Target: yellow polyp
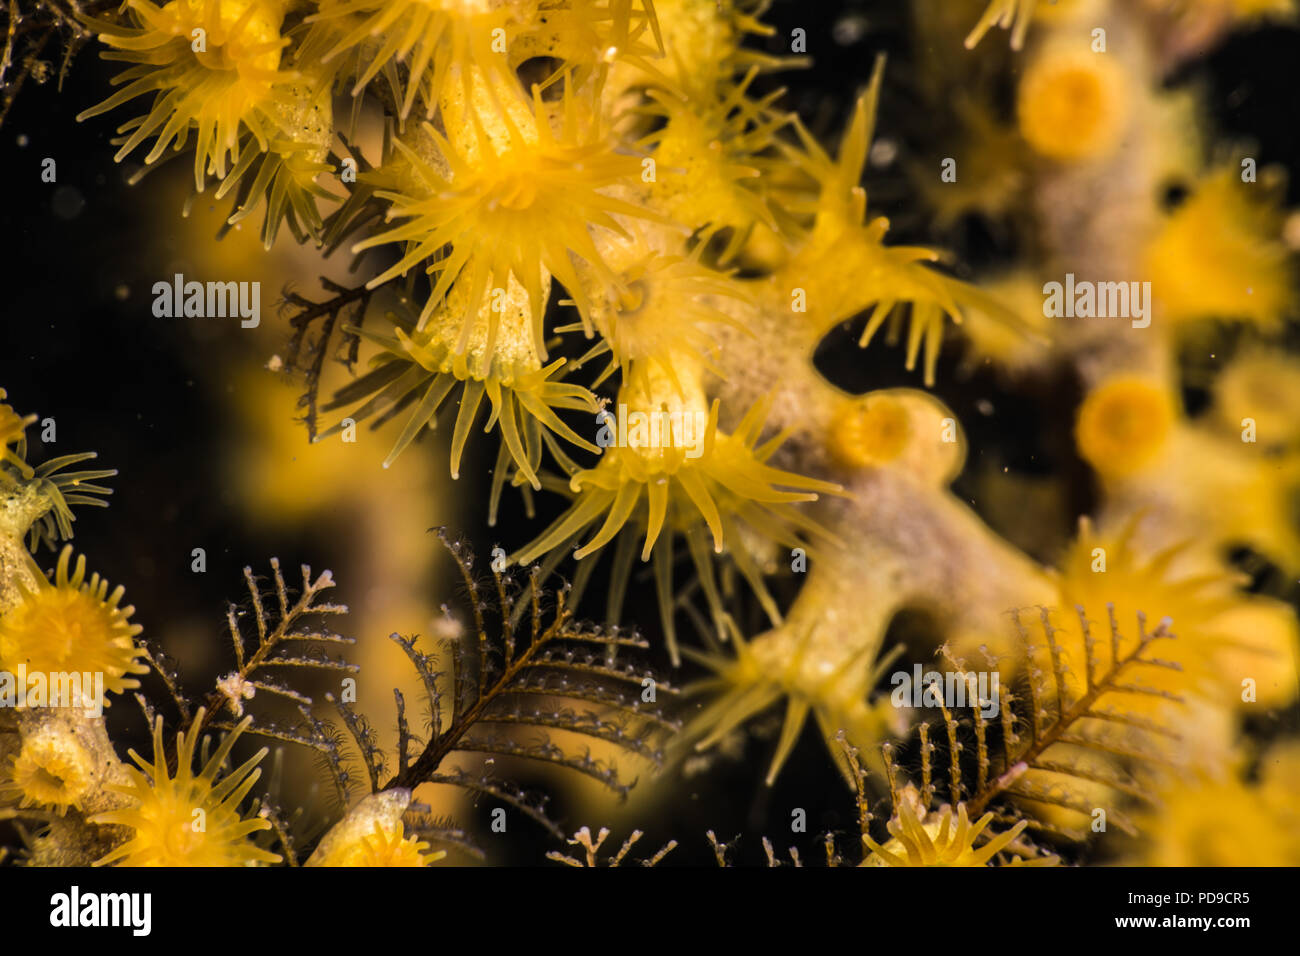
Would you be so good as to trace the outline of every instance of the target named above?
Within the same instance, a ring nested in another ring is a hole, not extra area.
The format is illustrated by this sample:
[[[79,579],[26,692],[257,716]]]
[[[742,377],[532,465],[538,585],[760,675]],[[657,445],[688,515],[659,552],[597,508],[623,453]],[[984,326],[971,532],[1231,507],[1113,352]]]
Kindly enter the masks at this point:
[[[405,400],[413,407],[383,465],[388,468],[425,428],[435,429],[439,412],[449,401],[458,406],[451,438],[450,470],[455,479],[467,442],[487,397],[488,417],[484,431],[499,429],[503,443],[491,497],[493,513],[510,470],[534,488],[540,488],[539,469],[544,444],[557,437],[594,453],[598,449],[557,416],[559,410],[579,410],[592,415],[599,409],[595,398],[587,388],[559,380],[567,361],[559,358],[544,367],[537,354],[528,295],[514,279],[465,320],[462,292],[455,286],[425,331],[414,328],[408,317],[391,316],[396,329],[393,337],[362,332],[385,350],[373,359],[374,373],[386,374],[370,392],[370,397],[350,416],[356,422]],[[340,431],[342,422],[321,433],[322,440]]]
[[[659,364],[662,372],[672,375],[672,365],[677,356],[685,356],[692,365],[701,365],[720,376],[718,334],[724,327],[744,330],[740,322],[722,310],[722,302],[745,302],[749,300],[742,284],[726,273],[709,268],[700,262],[701,245],[687,253],[677,233],[640,224],[632,224],[627,238],[609,234],[601,239],[600,252],[617,281],[613,284],[594,281],[590,293],[592,321],[601,340],[589,355],[609,351],[612,361],[600,380],[620,367],[626,381],[631,379],[634,365],[641,363]],[[585,268],[580,274],[587,280]]]
[[[152,763],[132,751],[130,755],[139,767],[126,767],[130,784],[109,788],[130,800],[126,808],[97,814],[91,822],[126,827],[131,836],[99,861],[99,865],[205,867],[257,865],[278,863],[282,857],[263,849],[249,839],[251,833],[271,829],[271,823],[262,817],[242,818],[238,808],[262,773],[256,766],[268,751],[265,747],[249,760],[219,778],[220,771],[237,739],[253,720],[248,716],[222,740],[197,776],[193,771],[193,762],[205,712],[201,707],[195,714],[189,733],[176,735],[176,772],[169,772],[160,716],[154,724]]]
[[[870,596],[871,586],[853,589],[853,609],[842,606],[843,591],[830,565],[845,558],[841,552],[831,552],[825,560],[811,562],[807,579],[787,617],[772,629],[748,641],[737,635],[731,643],[735,656],[698,658],[717,676],[690,688],[693,693],[708,693],[711,698],[682,734],[698,751],[713,747],[748,722],[784,700],[785,712],[782,731],[768,766],[767,784],[774,783],[798,740],[808,717],[814,717],[832,755],[847,774],[835,736],[842,731],[872,767],[880,768],[878,744],[901,731],[900,711],[891,706],[887,696],[879,701],[869,701],[869,694],[881,676],[877,657],[892,610],[885,601]]]
[[[1115,151],[1127,131],[1129,119],[1128,94],[1123,70],[1112,57],[1092,52],[1086,47],[1053,46],[1042,50],[1026,68],[1017,93],[1017,121],[1022,138],[1041,156],[1061,162],[1077,162],[1103,159]]]
[[[1276,744],[1260,757],[1258,777],[1253,778],[1236,768],[1225,774],[1198,773],[1163,786],[1156,795],[1158,801],[1140,820],[1143,839],[1132,848],[1124,863],[1143,866],[1166,867],[1221,867],[1244,866],[1294,867],[1300,865],[1300,817],[1297,813],[1295,795],[1300,785],[1300,748],[1290,741]]]
[[[993,821],[995,815],[990,811],[973,823],[969,820],[965,804],[959,804],[956,815],[947,805],[940,812],[920,817],[907,798],[900,800],[895,817],[889,821],[888,829],[893,838],[882,846],[864,834],[863,842],[871,852],[860,865],[870,867],[987,867],[995,857],[1018,837],[1029,823],[1023,820],[998,834],[977,844],[978,838]]]
[[[282,222],[287,224],[296,242],[321,241],[324,224],[317,201],[339,202],[342,198],[319,185],[317,178],[334,170],[328,161],[334,132],[330,75],[318,68],[304,70],[295,81],[279,83],[273,109],[278,129],[270,138],[267,153],[245,149],[214,195],[219,200],[239,187],[240,204],[226,222],[235,226],[265,205],[266,211],[262,231],[264,248],[271,249]]]
[[[1293,608],[1283,602],[1261,597],[1241,599],[1218,615],[1211,624],[1220,639],[1212,655],[1216,673],[1207,676],[1207,682],[1214,685],[1223,698],[1246,709],[1255,704],[1265,707],[1285,707],[1294,702],[1300,692],[1300,663],[1296,662],[1300,643],[1300,623]],[[1248,704],[1242,694],[1246,678],[1253,682],[1255,701]]]
[[[1265,448],[1293,447],[1300,443],[1300,362],[1279,348],[1252,347],[1233,357],[1214,383],[1214,411],[1225,435],[1238,438],[1253,423],[1258,444]]]
[[[282,66],[280,54],[289,41],[279,34],[286,6],[276,0],[173,0],[159,7],[145,0],[130,0],[125,24],[87,19],[102,43],[115,48],[113,58],[135,64],[115,78],[123,87],[107,99],[77,116],[79,120],[99,115],[146,93],[156,93],[148,115],[123,125],[125,140],[115,159],[120,160],[152,137],[154,142],[144,160],[147,166],[161,159],[168,146],[185,143],[192,133],[196,143],[194,164],[195,190],[202,192],[208,174],[224,180],[229,169],[240,164],[247,151],[266,152],[273,137],[292,138],[292,132],[282,129],[279,108],[287,94],[277,86],[294,81],[295,74]]]
[[[617,448],[625,448],[640,457],[647,472],[672,473],[693,458],[702,458],[712,447],[711,427],[716,430],[716,414],[703,389],[703,367],[685,355],[668,353],[662,362],[647,363],[631,376],[619,392],[617,405],[627,407],[631,424],[622,436],[615,435]],[[639,412],[648,427],[640,429],[631,415]],[[652,429],[656,423],[660,426],[657,433]]]
[[[944,151],[961,157],[960,173],[954,182],[935,177],[933,171],[941,157],[927,156],[908,164],[909,180],[923,197],[927,208],[933,209],[936,227],[949,230],[967,215],[978,214],[994,219],[1007,215],[1022,198],[1030,181],[1022,139],[1013,123],[1009,123],[986,104],[962,98],[953,103],[960,124],[954,133],[959,138]]]
[[[1102,385],[1089,394],[1080,408],[1075,429],[1075,439],[1080,454],[1098,473],[1108,476],[1126,476],[1140,471],[1155,462],[1166,448],[1175,423],[1176,410],[1172,399],[1164,388],[1138,378],[1117,378]]]
[[[1240,168],[1229,167],[1210,176],[1173,213],[1145,250],[1143,275],[1149,276],[1161,318],[1174,324],[1206,319],[1250,322],[1266,329],[1277,327],[1296,300],[1291,253],[1281,239],[1282,216],[1276,191],[1264,183],[1242,183]]]
[[[400,61],[406,67],[404,87],[399,88],[398,117],[405,121],[418,97],[424,105],[426,118],[432,119],[439,104],[463,91],[471,73],[485,74],[502,89],[515,78],[509,58],[496,47],[500,36],[517,36],[531,23],[527,9],[519,5],[493,3],[488,0],[327,0],[307,19],[311,30],[306,43],[322,62],[355,77],[350,93],[356,97],[388,66]]]
[[[890,389],[870,392],[855,398],[843,400],[828,429],[827,445],[832,459],[839,465],[853,470],[876,467],[889,467],[904,473],[926,487],[943,488],[961,471],[966,455],[965,435],[956,419],[944,404],[928,393],[912,389]]]
[[[22,475],[30,477],[32,470],[25,462],[10,446],[16,445],[24,439],[26,429],[38,419],[36,415],[20,416],[9,404],[0,404],[0,460],[17,468]],[[6,397],[5,389],[0,389],[0,401]]]
[[[430,371],[452,372],[461,378],[495,379],[508,386],[540,369],[542,365],[533,334],[530,300],[527,291],[512,275],[503,288],[497,288],[474,309],[469,304],[467,290],[458,285],[453,287],[445,302],[439,305],[421,331],[406,336],[399,327],[398,334],[405,350]],[[550,296],[551,278],[545,275],[542,285],[542,296]]]
[[[42,579],[33,590],[20,585],[21,601],[0,618],[0,669],[12,671],[21,663],[29,672],[102,674],[106,692],[118,694],[140,685],[134,676],[149,671],[134,640],[143,628],[128,621],[135,608],[119,606],[124,590],[120,585],[110,595],[108,582],[95,573],[87,580],[84,556],[79,558],[73,572],[68,571],[73,548],[68,544],[60,554],[53,584]]]
[[[774,468],[764,462],[775,446],[755,447],[767,411],[762,402],[752,407],[732,435],[717,430],[718,403],[705,404],[697,368],[692,376],[684,360],[670,375],[665,366],[647,365],[620,393],[617,413],[603,419],[605,450],[597,466],[575,472],[569,482],[577,497],[571,509],[513,558],[524,565],[577,536],[603,518],[597,533],[575,553],[580,559],[602,548],[631,521],[645,537],[641,560],[648,560],[662,529],[684,531],[705,522],[716,553],[726,545],[726,528],[737,518],[782,541],[797,541],[797,531],[814,527],[792,506],[796,503],[815,500],[820,492],[839,492],[839,486]]]
[[[433,163],[399,138],[394,141],[398,154],[370,178],[384,186],[376,195],[392,203],[389,217],[406,221],[354,245],[353,252],[398,242],[405,253],[395,265],[367,283],[373,288],[418,266],[437,278],[419,323],[422,329],[456,284],[465,293],[457,320],[463,324],[458,351],[466,349],[474,317],[513,277],[527,293],[535,347],[539,356],[546,357],[543,324],[546,302],[543,290],[551,275],[564,286],[590,329],[590,302],[577,270],[580,260],[602,284],[617,284],[593,239],[593,229],[626,234],[616,216],[656,220],[654,213],[614,194],[613,186],[640,180],[641,162],[636,156],[619,153],[609,133],[581,119],[583,103],[567,87],[557,127],[538,121],[535,141],[499,116],[495,123],[468,123],[476,146],[473,155],[426,123],[423,130],[438,158]],[[540,119],[551,109],[534,90],[532,111]],[[506,146],[495,141],[494,134],[509,136]],[[439,257],[449,243],[453,252]]]
[[[861,314],[868,317],[859,344],[865,348],[886,322],[894,333],[906,317],[910,321],[906,366],[911,371],[923,355],[924,384],[933,385],[946,320],[960,323],[964,312],[978,311],[1015,329],[1025,324],[985,292],[930,268],[941,256],[931,248],[907,246],[886,247],[884,241],[890,224],[882,217],[867,217],[865,190],[860,186],[871,144],[884,68],[883,58],[878,60],[867,92],[857,100],[849,127],[843,136],[837,156],[833,160],[796,118],[792,123],[800,138],[800,148],[784,147],[789,158],[819,185],[813,229],[800,237],[785,265],[768,280],[768,289],[779,301],[779,309],[792,311],[792,321],[803,326],[810,354],[824,334],[841,322]]]
[[[860,468],[887,463],[899,457],[912,438],[912,421],[907,409],[900,401],[887,395],[868,396],[845,405],[837,416],[830,433],[830,450],[836,460],[850,467]]]
[[[776,95],[753,100],[746,93],[759,68],[753,67],[736,86],[693,82],[683,90],[651,88],[649,109],[663,120],[663,127],[642,138],[637,145],[652,150],[657,172],[649,187],[652,205],[675,221],[702,232],[706,240],[728,231],[719,261],[728,264],[741,249],[750,231],[760,224],[776,232],[789,231],[789,221],[782,218],[765,190],[767,179],[762,173],[771,162],[759,157],[774,146],[776,135],[792,117],[773,108]]]
[[[1144,684],[1182,696],[1193,696],[1224,709],[1288,705],[1298,694],[1295,647],[1300,643],[1300,629],[1294,611],[1280,601],[1243,593],[1248,580],[1226,569],[1211,552],[1190,539],[1178,545],[1144,549],[1140,515],[1116,531],[1099,534],[1087,519],[1081,519],[1079,536],[1066,555],[1060,569],[1060,612],[1053,620],[1072,667],[1068,681],[1076,694],[1083,692],[1083,648],[1080,622],[1074,609],[1082,607],[1090,617],[1099,672],[1112,663],[1109,616],[1112,612],[1122,637],[1121,655],[1136,645],[1139,615],[1145,618],[1148,633],[1166,618],[1176,638],[1161,649],[1159,656],[1177,663],[1180,670],[1151,669],[1142,675]],[[1157,716],[1171,706],[1163,697],[1118,695],[1104,699],[1107,705],[1138,716]],[[1242,690],[1245,678],[1255,682],[1257,701],[1243,701]]]
[[[26,428],[36,421],[37,416],[33,415],[21,416],[8,404],[0,404],[0,445],[7,446],[18,443],[24,436]],[[7,394],[4,389],[0,389],[0,400],[6,398]]]
[[[11,782],[0,788],[19,792],[22,806],[53,807],[61,816],[71,808],[80,808],[83,800],[94,784],[95,770],[94,759],[77,737],[64,727],[52,722],[25,736],[18,754],[14,757],[10,774]]]
[[[841,762],[834,739],[840,732],[863,750],[867,763],[880,770],[877,747],[879,743],[903,731],[898,712],[885,701],[873,703],[866,701],[873,673],[865,655],[856,655],[844,672],[822,672],[814,655],[817,644],[828,636],[814,634],[797,622],[760,636],[757,646],[735,640],[736,658],[726,662],[703,660],[718,672],[717,678],[691,690],[710,691],[716,696],[685,730],[686,739],[694,739],[697,751],[711,748],[747,722],[784,701],[782,728],[766,770],[765,783],[773,786],[799,740],[809,717],[813,717],[837,763]],[[773,655],[779,643],[786,656]]]
[[[373,867],[396,868],[424,867],[446,856],[446,851],[430,852],[429,844],[411,837],[404,837],[400,830],[386,830],[376,825],[372,833],[361,837],[356,843],[341,849],[316,865],[327,867]]]
[[[309,867],[424,867],[445,857],[446,851],[430,852],[429,845],[415,837],[405,835],[402,818],[411,800],[411,791],[399,788],[368,795],[327,833],[305,865]]]
[[[767,465],[783,438],[780,434],[759,445],[770,402],[755,402],[730,434],[718,428],[719,402],[705,399],[699,366],[683,355],[672,361],[637,364],[616,405],[603,411],[597,441],[604,449],[595,467],[575,470],[570,477],[573,505],[541,534],[510,558],[523,565],[582,541],[574,557],[587,560],[619,537],[616,560],[624,578],[631,573],[636,539],[641,538],[641,561],[654,560],[656,590],[670,656],[678,657],[672,614],[673,543],[683,537],[720,632],[727,633],[729,620],[716,587],[713,555],[725,551],[771,617],[777,614],[750,548],[758,541],[805,549],[834,540],[832,535],[797,507],[825,493],[842,493],[840,486]],[[617,579],[615,604],[627,585]]]
[[[1295,520],[1295,504],[1300,487],[1300,455],[1293,448],[1267,452],[1259,443],[1244,441],[1241,429],[1224,435],[1221,426],[1199,421],[1192,423],[1179,419],[1174,423],[1157,456],[1135,471],[1099,472],[1103,488],[1116,497],[1114,511],[1124,515],[1139,507],[1155,509],[1153,519],[1166,542],[1188,536],[1187,527],[1196,527],[1196,537],[1213,546],[1229,550],[1245,544],[1292,573],[1300,573],[1300,539]]]

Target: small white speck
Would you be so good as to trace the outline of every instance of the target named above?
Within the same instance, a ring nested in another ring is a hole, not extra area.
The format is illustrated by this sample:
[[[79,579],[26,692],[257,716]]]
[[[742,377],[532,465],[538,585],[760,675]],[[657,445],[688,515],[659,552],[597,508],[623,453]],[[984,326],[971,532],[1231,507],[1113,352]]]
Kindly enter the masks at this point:
[[[879,139],[872,146],[869,153],[869,159],[872,166],[878,168],[888,167],[894,162],[898,154],[898,145],[891,139]]]
[[[849,14],[839,19],[832,28],[832,36],[836,43],[842,46],[850,46],[860,41],[866,34],[869,24],[865,17],[855,14]]]

